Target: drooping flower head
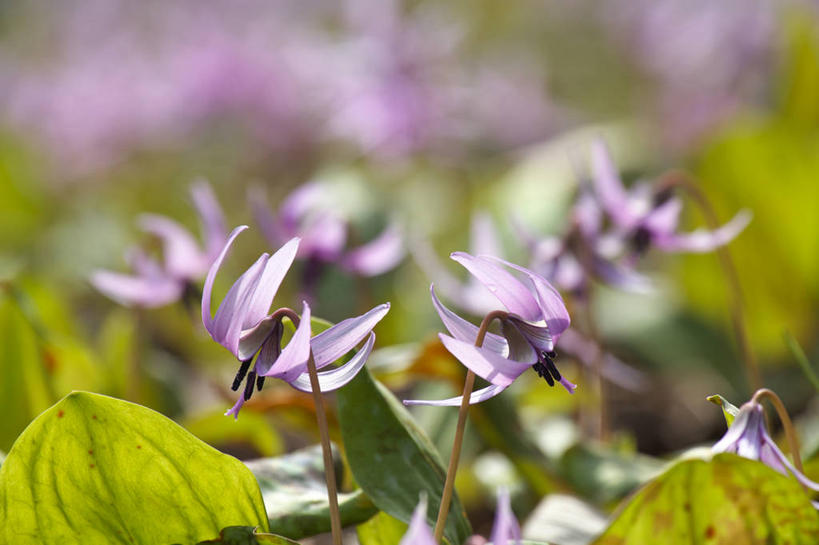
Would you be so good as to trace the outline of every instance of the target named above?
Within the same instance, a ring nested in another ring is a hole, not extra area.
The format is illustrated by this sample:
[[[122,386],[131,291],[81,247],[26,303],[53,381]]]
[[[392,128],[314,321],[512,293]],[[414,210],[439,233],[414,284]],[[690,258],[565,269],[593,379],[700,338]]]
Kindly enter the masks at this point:
[[[629,192],[625,189],[604,143],[598,140],[592,144],[592,177],[597,198],[614,225],[630,242],[634,252],[639,255],[654,247],[669,252],[708,252],[733,240],[750,223],[751,213],[746,210],[741,211],[730,221],[714,231],[701,229],[688,233],[678,233],[679,218],[683,202],[667,187],[652,188],[645,184],[637,184]]]
[[[432,285],[431,290],[433,304],[450,334],[438,334],[446,349],[475,374],[492,384],[473,393],[469,403],[476,403],[495,396],[509,386],[519,376],[530,367],[551,386],[558,382],[572,394],[576,386],[560,374],[554,362],[556,342],[570,324],[570,317],[559,293],[542,277],[527,269],[493,256],[474,256],[461,252],[454,252],[451,257],[462,265],[495,296],[506,313],[501,319],[501,335],[487,333],[482,346],[474,346],[479,328],[448,309],[439,301]],[[462,402],[459,397],[440,401],[406,400],[404,404],[458,405]]]
[[[142,230],[157,237],[162,243],[163,260],[160,262],[144,253],[139,247],[129,251],[129,262],[135,274],[125,274],[104,270],[95,271],[89,280],[97,289],[115,301],[127,306],[156,307],[165,305],[181,299],[186,291],[207,272],[211,263],[219,253],[225,241],[225,224],[223,214],[209,185],[202,180],[192,185],[191,194],[201,221],[204,243],[202,248],[190,232],[170,218],[153,214],[145,214],[140,217],[139,224]]]
[[[240,226],[233,231],[221,252],[210,268],[204,288],[202,302],[202,320],[211,337],[230,351],[241,363],[232,386],[235,392],[245,380],[245,387],[235,405],[227,413],[236,416],[243,405],[251,397],[254,387],[260,391],[266,376],[281,379],[297,389],[308,392],[312,390],[307,370],[308,359],[312,357],[318,370],[325,368],[347,353],[366,338],[364,346],[345,365],[318,373],[319,385],[322,392],[335,390],[350,381],[366,362],[375,340],[372,329],[388,311],[389,304],[380,305],[361,316],[344,320],[311,338],[311,308],[304,302],[301,317],[297,318],[293,311],[283,308],[269,314],[270,306],[281,283],[295,258],[299,244],[299,238],[292,239],[271,256],[265,253],[233,284],[215,314],[211,316],[211,299],[214,280],[235,238],[248,227]],[[299,322],[291,339],[285,347],[281,346],[284,330],[283,321],[285,317]]]

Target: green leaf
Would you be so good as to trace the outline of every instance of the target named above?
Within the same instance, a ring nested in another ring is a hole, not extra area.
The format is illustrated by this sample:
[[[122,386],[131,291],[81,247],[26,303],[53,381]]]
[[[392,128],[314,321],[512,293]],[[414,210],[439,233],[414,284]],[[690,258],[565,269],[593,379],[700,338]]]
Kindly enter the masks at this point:
[[[819,516],[804,491],[795,479],[780,474],[762,463],[725,453],[708,460],[689,460],[680,462],[640,490],[628,503],[601,537],[595,541],[594,545],[643,545],[649,543],[657,545],[720,544],[732,545],[741,543],[749,545],[780,544],[800,545],[819,543]]]
[[[75,392],[67,396],[34,420],[16,441],[0,471],[0,542],[72,543],[80,535],[84,544],[105,543],[190,543],[216,536],[224,527],[235,525],[255,525],[267,531],[268,524],[260,491],[252,474],[241,462],[210,447],[164,416],[144,407],[98,394]]]
[[[288,545],[298,545],[298,543],[289,539],[275,534],[263,533],[256,533],[255,528],[246,526],[232,526],[223,529],[220,533],[220,537],[212,540],[201,541],[196,545],[214,544],[235,545],[257,545],[261,544]]]
[[[709,401],[721,407],[728,427],[731,426],[735,418],[739,413],[739,408],[729,402],[719,394],[715,394],[705,398]]]
[[[393,545],[399,542],[406,532],[408,528],[407,524],[393,517],[380,510],[376,515],[366,522],[357,527],[357,535],[360,545]]]
[[[328,502],[321,446],[314,446],[279,457],[245,462],[257,479],[261,488],[272,532],[297,539],[331,531]],[[371,500],[360,489],[352,492],[338,494],[339,507],[343,526],[359,524],[373,516],[377,511]],[[343,465],[339,457],[334,457],[337,481],[343,482]]]
[[[374,380],[365,367],[348,385],[339,390],[337,394],[340,426],[348,461],[356,481],[379,509],[404,522],[408,522],[423,492],[429,500],[427,518],[431,525],[436,518],[445,479],[445,470],[440,457],[430,441],[398,400],[382,385]],[[454,495],[444,534],[451,543],[461,544],[471,533],[471,527],[458,497]]]

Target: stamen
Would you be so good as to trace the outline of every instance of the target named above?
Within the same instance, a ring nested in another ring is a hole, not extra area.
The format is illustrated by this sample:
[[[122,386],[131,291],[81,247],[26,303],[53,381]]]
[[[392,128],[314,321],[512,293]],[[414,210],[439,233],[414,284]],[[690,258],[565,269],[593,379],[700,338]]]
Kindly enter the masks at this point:
[[[251,397],[253,390],[254,384],[256,379],[256,375],[255,371],[251,371],[248,375],[248,379],[245,386],[244,393],[244,398],[247,402]]]
[[[256,380],[256,383],[257,391],[261,391],[262,388],[266,377],[262,375],[259,375]]]
[[[237,391],[241,383],[245,377],[247,373],[250,366],[251,361],[250,359],[242,361],[239,369],[235,377],[231,387],[232,391]]]
[[[552,351],[553,352],[544,353],[544,358],[546,367],[557,382],[561,381],[561,375],[558,371],[554,362],[552,358],[556,357],[556,353]]]
[[[542,361],[539,361],[532,365],[532,368],[541,378],[545,379],[549,386],[554,386],[554,380],[551,375],[548,369],[544,365]]]

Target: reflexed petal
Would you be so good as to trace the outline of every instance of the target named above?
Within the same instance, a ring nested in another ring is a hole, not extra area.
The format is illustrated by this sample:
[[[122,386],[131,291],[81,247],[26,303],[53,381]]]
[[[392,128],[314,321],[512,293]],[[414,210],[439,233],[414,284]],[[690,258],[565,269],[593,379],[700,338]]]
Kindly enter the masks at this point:
[[[736,453],[739,441],[749,427],[751,414],[754,410],[754,404],[746,403],[741,408],[739,413],[723,437],[711,448],[714,453],[727,452]],[[754,459],[760,459],[757,455]]]
[[[291,238],[296,234],[295,229],[282,229],[274,216],[270,211],[263,189],[255,185],[248,190],[248,198],[251,211],[257,224],[261,230],[264,237],[271,245],[278,245]]]
[[[217,273],[227,253],[238,234],[248,228],[245,224],[234,229],[229,236],[222,250],[211,265],[207,275],[203,289],[202,304],[201,312],[203,323],[208,331],[212,333],[213,321],[211,313],[211,301],[213,284]]]
[[[303,310],[299,325],[291,339],[281,352],[276,362],[265,361],[258,365],[265,367],[270,366],[264,376],[271,376],[289,382],[299,376],[306,368],[310,353],[311,319],[310,306],[303,301]],[[265,354],[260,353],[260,358]]]
[[[346,243],[347,233],[347,222],[329,213],[324,213],[308,225],[298,231],[302,239],[299,256],[305,258],[315,258],[329,262],[335,261],[341,253]]]
[[[538,361],[538,354],[530,341],[522,331],[518,327],[519,321],[514,321],[509,319],[501,321],[502,332],[508,343],[509,351],[507,358],[519,362],[525,362],[531,365]]]
[[[399,543],[399,545],[437,545],[432,532],[426,522],[427,506],[427,501],[425,496],[422,497],[414,511],[407,531]]]
[[[662,237],[671,235],[676,232],[679,222],[679,218],[682,208],[682,201],[677,198],[672,198],[652,210],[644,219],[642,223],[652,234],[655,237]]]
[[[508,545],[510,539],[519,544],[521,538],[519,525],[512,511],[508,492],[504,487],[498,491],[498,500],[496,509],[496,513],[491,536],[491,541],[493,545]]]
[[[237,356],[239,340],[243,329],[244,317],[251,302],[253,294],[264,269],[265,264],[270,257],[264,253],[248,270],[244,272],[231,287],[216,312],[210,332],[213,338]]]
[[[539,352],[550,352],[554,350],[554,343],[548,325],[543,321],[536,323],[529,322],[518,319],[511,316],[507,322],[511,323],[531,348],[535,349]],[[533,359],[527,357],[517,357],[512,355],[511,344],[510,340],[510,358],[520,361],[530,361],[533,365],[537,358],[537,353]]]
[[[565,376],[561,375],[561,379],[559,381],[560,384],[567,390],[569,394],[573,394],[577,387],[577,385],[569,381]]]
[[[179,280],[165,276],[134,276],[101,270],[91,273],[90,282],[95,288],[108,297],[122,305],[150,308],[169,304],[180,299],[184,289],[184,283]]]
[[[321,393],[333,391],[343,386],[353,379],[365,364],[372,350],[375,340],[375,333],[370,333],[365,345],[346,363],[340,367],[317,373]],[[308,373],[303,373],[291,382],[291,386],[305,392],[312,392],[312,387]]]
[[[699,229],[689,233],[679,234],[674,234],[654,240],[654,244],[661,249],[667,251],[679,251],[700,253],[709,252],[718,247],[726,244],[735,238],[750,222],[752,215],[751,211],[743,210],[736,215],[732,220],[714,231]]]
[[[469,401],[470,405],[484,401],[497,395],[507,388],[506,386],[491,385],[473,392],[470,396]],[[463,396],[460,396],[442,400],[403,400],[404,405],[454,406],[461,406]]]
[[[380,235],[371,241],[347,253],[342,260],[341,265],[345,268],[364,276],[374,276],[382,274],[396,267],[404,257],[406,253],[401,230],[397,224],[393,223],[388,226]]]
[[[316,182],[309,182],[302,185],[290,193],[281,205],[279,215],[281,224],[285,231],[294,232],[298,230],[300,223],[308,213],[312,209],[316,208],[322,200],[322,188],[320,184]]]
[[[238,419],[238,415],[245,402],[244,396],[244,392],[240,389],[239,393],[239,397],[237,401],[232,408],[225,412],[225,416],[233,415],[235,420]]]
[[[602,375],[608,380],[621,387],[634,392],[645,390],[646,385],[646,378],[640,371],[630,366],[608,353],[600,354],[601,349],[597,344],[578,333],[570,327],[561,337],[558,350],[567,353],[575,358],[586,367],[593,368],[598,357],[603,357]]]
[[[224,215],[211,187],[205,180],[199,179],[191,187],[191,194],[202,224],[202,228],[206,253],[209,258],[214,258],[220,251],[224,243],[226,235],[226,225]]]
[[[254,326],[267,315],[271,304],[280,285],[292,264],[299,246],[300,239],[293,238],[284,245],[268,259],[247,307],[242,323],[243,330]]]
[[[763,428],[763,437],[764,445],[771,450],[782,466],[783,466],[804,486],[815,491],[819,491],[819,484],[809,479],[802,473],[797,470]]]
[[[148,255],[140,247],[133,247],[128,250],[125,257],[128,264],[137,276],[146,277],[151,277],[168,276],[157,261]]]
[[[463,252],[456,252],[451,254],[451,258],[460,263],[473,275],[506,307],[509,312],[519,315],[523,319],[536,321],[541,318],[541,312],[534,295],[525,285],[502,267],[486,257],[474,257]]]
[[[495,225],[490,215],[484,212],[479,212],[474,214],[471,222],[470,243],[470,250],[473,255],[501,255],[502,249]]]
[[[523,363],[505,358],[490,350],[481,347],[477,347],[472,344],[457,340],[444,334],[438,334],[446,349],[451,353],[464,365],[477,375],[495,385],[507,387],[522,373],[532,365],[528,363]]]
[[[180,279],[197,279],[207,266],[207,257],[203,254],[194,238],[186,229],[176,222],[168,218],[152,214],[142,214],[139,219],[141,229],[156,236],[161,239],[163,244],[164,264],[167,272]]]
[[[462,318],[443,305],[437,297],[434,289],[434,285],[431,285],[430,290],[433,304],[441,319],[450,334],[457,339],[465,342],[474,343],[477,337],[479,327]],[[491,332],[487,332],[482,346],[504,357],[508,356],[508,348],[506,340],[502,337]]]
[[[592,144],[591,150],[592,158],[592,178],[595,190],[603,207],[614,222],[624,228],[629,229],[633,227],[638,218],[630,213],[630,204],[628,195],[623,185],[607,148],[602,140],[595,140]]]
[[[631,267],[617,263],[601,257],[595,256],[593,260],[594,273],[600,280],[613,287],[636,293],[647,293],[651,292],[653,288],[652,281],[647,277],[639,273]]]
[[[246,351],[243,352],[242,347],[243,342],[240,340],[239,359],[245,361],[251,357],[258,351],[258,356],[256,360],[254,369],[258,377],[267,374],[272,366],[278,359],[282,351],[281,346],[284,328],[280,316],[269,321],[273,327],[265,327],[265,337],[256,337],[261,344],[257,344],[255,349],[252,349],[248,340],[245,344]]]
[[[348,352],[366,337],[380,320],[386,315],[390,307],[389,302],[375,307],[363,315],[341,321],[313,338],[311,342],[313,354],[317,368],[319,369],[335,361]]]
[[[598,203],[594,196],[587,190],[582,190],[578,196],[572,211],[574,221],[584,236],[590,238],[595,237],[600,231],[602,223],[602,212]],[[500,255],[498,254],[489,254],[492,255]]]

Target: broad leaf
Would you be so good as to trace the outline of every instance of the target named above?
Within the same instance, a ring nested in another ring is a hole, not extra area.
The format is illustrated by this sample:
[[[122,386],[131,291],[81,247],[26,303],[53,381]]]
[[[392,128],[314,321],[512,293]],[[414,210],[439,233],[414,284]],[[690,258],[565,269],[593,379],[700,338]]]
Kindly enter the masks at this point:
[[[245,462],[256,477],[261,488],[272,532],[294,539],[330,532],[331,528],[322,454],[320,445],[297,451],[281,457],[255,460]],[[343,526],[358,524],[372,517],[377,511],[372,502],[360,489],[353,492],[338,494],[339,507]],[[335,470],[338,482],[343,481],[343,468],[340,458],[336,458]]]
[[[721,407],[728,427],[730,427],[736,417],[739,413],[739,408],[729,402],[719,394],[715,394],[705,398],[709,401]]]
[[[444,464],[429,440],[398,400],[382,385],[374,380],[365,367],[348,385],[338,391],[338,410],[341,431],[349,464],[356,481],[379,509],[398,519],[408,523],[422,493],[426,493],[429,503],[427,517],[430,525],[434,524],[440,502],[445,476]],[[471,528],[459,499],[454,495],[444,534],[450,543],[461,544],[471,533]]]
[[[210,540],[201,541],[197,545],[215,544],[232,545],[262,545],[266,544],[279,545],[297,545],[299,543],[278,535],[266,533],[257,533],[255,528],[244,526],[232,526],[223,529],[218,538]]]
[[[267,530],[268,524],[260,491],[252,474],[241,462],[210,447],[164,416],[144,407],[98,394],[75,392],[67,396],[32,422],[15,443],[0,470],[0,542],[68,543],[81,536],[84,544],[105,543],[190,543],[216,536],[225,526],[248,525]]]
[[[804,491],[796,480],[778,473],[764,464],[729,454],[719,454],[711,460],[689,460],[678,463],[639,491],[622,510],[614,522],[594,544],[599,545],[643,545],[649,543],[657,545],[720,544],[762,545],[771,543],[797,545],[819,543],[819,516]]]
[[[394,545],[400,542],[408,528],[407,524],[381,511],[364,523],[357,527],[357,535],[360,545]]]

